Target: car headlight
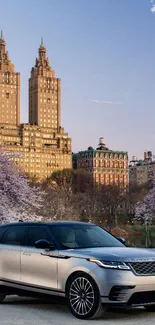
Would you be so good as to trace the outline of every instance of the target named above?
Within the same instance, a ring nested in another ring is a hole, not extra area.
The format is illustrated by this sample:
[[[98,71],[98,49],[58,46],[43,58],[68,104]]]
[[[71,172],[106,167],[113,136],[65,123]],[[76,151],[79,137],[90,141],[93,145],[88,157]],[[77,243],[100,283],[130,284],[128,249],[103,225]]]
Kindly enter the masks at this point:
[[[128,270],[130,270],[130,266],[129,266],[124,262],[107,261],[105,261],[93,259],[92,258],[88,260],[91,262],[92,262],[96,263],[99,266],[104,268],[113,269]]]

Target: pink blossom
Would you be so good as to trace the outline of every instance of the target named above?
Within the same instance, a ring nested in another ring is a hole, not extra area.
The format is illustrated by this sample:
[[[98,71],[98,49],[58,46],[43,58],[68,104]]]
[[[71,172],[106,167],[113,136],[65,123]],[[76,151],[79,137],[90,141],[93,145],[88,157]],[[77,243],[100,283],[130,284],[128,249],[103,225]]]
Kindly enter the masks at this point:
[[[144,198],[143,202],[138,202],[136,207],[135,214],[137,218],[141,217],[144,221],[145,222],[150,222],[150,224],[152,220],[155,216],[155,177],[153,177],[152,180],[152,184],[151,188],[147,194]]]
[[[27,216],[31,221],[32,217],[32,209],[40,209],[42,200],[42,195],[37,188],[30,186],[30,181],[25,175],[23,171],[17,166],[13,160],[18,155],[9,152],[5,152],[0,149],[0,198],[1,202],[0,207],[0,223],[2,222],[4,223],[17,220],[17,214],[20,220],[20,216]]]

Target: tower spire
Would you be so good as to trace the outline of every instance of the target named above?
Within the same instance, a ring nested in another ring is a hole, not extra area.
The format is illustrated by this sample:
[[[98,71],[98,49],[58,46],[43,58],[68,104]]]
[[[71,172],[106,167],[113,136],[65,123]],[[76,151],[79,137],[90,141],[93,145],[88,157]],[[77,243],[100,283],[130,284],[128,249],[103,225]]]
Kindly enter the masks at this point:
[[[3,36],[3,32],[1,29],[0,34],[0,52],[3,51],[1,52],[5,53],[5,49],[6,43]]]
[[[43,46],[43,36],[41,39],[41,46]]]

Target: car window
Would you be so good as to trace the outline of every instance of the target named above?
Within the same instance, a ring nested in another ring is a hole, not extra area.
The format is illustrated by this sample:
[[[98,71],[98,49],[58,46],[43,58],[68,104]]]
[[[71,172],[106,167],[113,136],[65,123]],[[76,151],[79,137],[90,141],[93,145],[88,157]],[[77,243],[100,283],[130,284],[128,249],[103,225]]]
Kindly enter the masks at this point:
[[[18,226],[19,227],[9,227],[6,231],[2,237],[0,241],[2,244],[11,245],[16,245],[20,246],[21,245],[23,246],[25,243],[25,239],[26,227],[22,227]]]
[[[27,246],[35,247],[33,246],[35,246],[35,242],[42,239],[45,239],[51,242],[51,241],[47,232],[45,229],[45,228],[38,226],[40,227],[30,227],[28,228],[27,239]]]
[[[124,247],[124,245],[118,240],[110,234],[101,228],[97,226],[78,224],[76,225],[70,225],[68,226],[64,225],[60,226],[60,225],[51,227],[53,233],[61,245],[62,245],[66,248],[80,248],[111,247]]]
[[[7,228],[5,227],[0,227],[0,241],[2,237]]]

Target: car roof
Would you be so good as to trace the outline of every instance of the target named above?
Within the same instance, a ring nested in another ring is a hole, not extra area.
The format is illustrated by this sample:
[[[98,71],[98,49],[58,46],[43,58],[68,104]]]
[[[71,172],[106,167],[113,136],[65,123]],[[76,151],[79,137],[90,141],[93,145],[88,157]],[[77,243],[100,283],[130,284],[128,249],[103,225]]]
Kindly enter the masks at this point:
[[[40,226],[44,225],[49,226],[67,225],[69,226],[74,225],[93,225],[95,224],[85,222],[75,221],[62,221],[46,222],[24,222],[20,221],[18,222],[3,224],[1,224],[0,227],[4,227],[8,226],[6,227],[19,226]]]

